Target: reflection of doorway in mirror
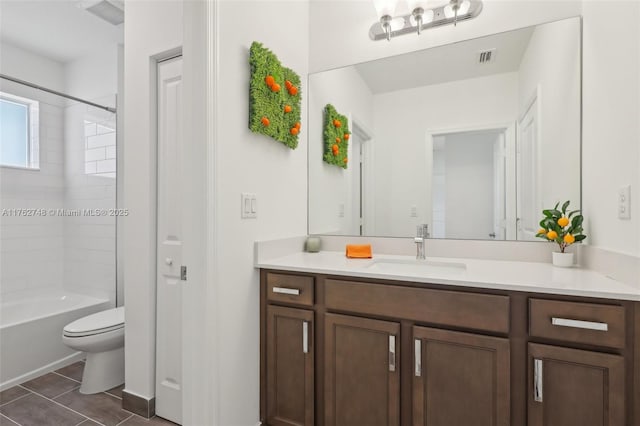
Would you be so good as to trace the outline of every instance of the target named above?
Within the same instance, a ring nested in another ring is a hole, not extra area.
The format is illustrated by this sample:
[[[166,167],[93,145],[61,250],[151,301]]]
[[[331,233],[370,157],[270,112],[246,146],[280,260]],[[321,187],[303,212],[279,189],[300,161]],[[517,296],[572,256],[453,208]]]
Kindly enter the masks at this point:
[[[515,170],[515,160],[513,154],[515,147],[515,127],[512,123],[501,126],[489,126],[440,132],[430,134],[432,145],[432,171],[431,175],[432,205],[432,238],[479,239],[503,240],[515,237],[515,207],[515,190],[514,178]]]
[[[373,222],[370,211],[366,206],[372,202],[369,194],[371,187],[371,179],[368,178],[367,159],[367,153],[371,138],[370,133],[363,129],[362,125],[358,121],[350,118],[352,130],[350,142],[349,169],[351,169],[350,204],[351,219],[349,225],[350,231],[349,235],[366,235],[367,230],[364,226],[371,226]]]

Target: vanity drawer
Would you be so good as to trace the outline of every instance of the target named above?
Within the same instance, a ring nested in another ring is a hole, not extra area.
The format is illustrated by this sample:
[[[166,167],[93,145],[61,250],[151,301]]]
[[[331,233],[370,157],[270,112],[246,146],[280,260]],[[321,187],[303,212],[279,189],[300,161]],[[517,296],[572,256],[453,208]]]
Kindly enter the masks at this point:
[[[328,309],[411,320],[432,324],[437,324],[500,333],[509,333],[509,296],[504,296],[418,288],[327,279],[325,283],[325,302]]]
[[[290,303],[307,306],[312,306],[314,303],[314,278],[309,276],[290,275],[273,273],[267,273],[266,277],[267,289],[267,299],[270,301]]]
[[[624,307],[591,303],[582,303],[558,301],[539,299],[530,299],[529,303],[530,311],[530,335],[534,337],[540,337],[571,342],[616,348],[623,348],[625,344],[625,312]]]

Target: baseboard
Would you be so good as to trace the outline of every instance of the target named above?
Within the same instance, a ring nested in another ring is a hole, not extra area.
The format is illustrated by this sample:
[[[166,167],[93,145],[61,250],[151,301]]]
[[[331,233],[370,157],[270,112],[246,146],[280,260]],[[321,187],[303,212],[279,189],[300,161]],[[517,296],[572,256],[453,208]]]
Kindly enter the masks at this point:
[[[122,391],[122,407],[123,409],[148,419],[155,415],[155,397],[148,399],[130,392],[129,393],[126,389]]]

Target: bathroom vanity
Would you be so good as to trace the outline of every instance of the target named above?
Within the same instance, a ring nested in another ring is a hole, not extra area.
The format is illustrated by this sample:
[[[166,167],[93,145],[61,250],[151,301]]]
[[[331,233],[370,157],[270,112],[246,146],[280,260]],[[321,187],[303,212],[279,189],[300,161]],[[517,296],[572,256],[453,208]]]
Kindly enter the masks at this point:
[[[568,425],[640,425],[640,293],[635,289],[593,272],[579,269],[561,270],[546,264],[473,260],[422,263],[398,256],[372,260],[349,261],[340,253],[299,254],[260,264],[261,365],[261,420],[264,425],[475,425]]]

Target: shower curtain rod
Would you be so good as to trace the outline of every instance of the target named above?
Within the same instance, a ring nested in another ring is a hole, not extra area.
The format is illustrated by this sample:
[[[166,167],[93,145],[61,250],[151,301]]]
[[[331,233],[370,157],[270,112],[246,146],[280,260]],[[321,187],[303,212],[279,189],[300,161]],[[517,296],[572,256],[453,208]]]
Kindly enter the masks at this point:
[[[79,98],[50,89],[16,78],[4,74],[0,74],[0,78],[7,80],[30,87],[39,90],[43,91],[66,98],[72,100],[80,102],[97,108],[105,110],[112,113],[116,113],[117,110],[114,108],[98,104]]]

